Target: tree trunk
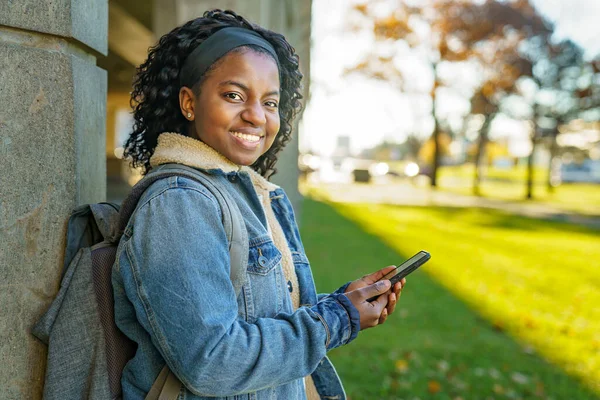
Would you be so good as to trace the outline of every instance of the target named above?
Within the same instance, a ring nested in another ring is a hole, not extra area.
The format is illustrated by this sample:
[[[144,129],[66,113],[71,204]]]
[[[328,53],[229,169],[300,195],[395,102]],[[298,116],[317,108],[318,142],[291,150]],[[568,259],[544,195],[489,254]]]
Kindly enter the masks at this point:
[[[557,136],[558,132],[556,131],[552,134],[551,138],[550,151],[548,167],[547,186],[547,192],[551,194],[554,193],[555,186],[552,180],[553,166],[556,155],[558,149],[557,142]]]
[[[480,130],[479,140],[475,156],[474,163],[475,170],[474,174],[473,189],[473,193],[476,197],[481,195],[480,188],[481,179],[482,175],[481,166],[481,160],[485,152],[485,148],[488,140],[488,135],[491,124],[491,122],[495,116],[495,112],[487,116]]]
[[[433,63],[433,68],[434,82],[432,92],[431,94],[432,98],[432,113],[434,121],[433,139],[434,141],[434,152],[431,175],[431,187],[436,188],[437,186],[437,177],[438,169],[440,165],[440,154],[441,152],[439,138],[439,122],[436,115],[436,91],[438,86],[437,67],[437,63]]]
[[[534,156],[538,140],[537,137],[537,123],[534,128],[534,132],[533,132],[531,137],[532,149],[530,154],[528,158],[527,169],[527,190],[526,199],[533,199],[533,187],[534,173],[533,169],[534,161]]]
[[[434,117],[435,123],[433,135],[434,145],[434,154],[432,166],[431,177],[431,187],[437,187],[437,174],[440,163],[440,154],[439,131],[439,124],[436,117]]]

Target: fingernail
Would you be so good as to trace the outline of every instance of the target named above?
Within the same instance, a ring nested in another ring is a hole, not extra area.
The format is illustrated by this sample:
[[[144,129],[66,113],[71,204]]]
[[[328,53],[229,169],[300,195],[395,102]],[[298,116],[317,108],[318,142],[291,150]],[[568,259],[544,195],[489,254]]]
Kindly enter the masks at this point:
[[[378,281],[377,284],[376,288],[381,291],[386,290],[388,289],[390,285],[390,281],[388,280],[384,280],[386,281]]]

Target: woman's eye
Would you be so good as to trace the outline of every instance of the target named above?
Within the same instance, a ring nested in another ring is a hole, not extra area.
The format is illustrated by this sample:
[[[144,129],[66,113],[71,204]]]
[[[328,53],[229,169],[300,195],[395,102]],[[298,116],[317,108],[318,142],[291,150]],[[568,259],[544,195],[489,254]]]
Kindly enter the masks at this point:
[[[268,107],[277,108],[278,106],[279,105],[275,102],[273,101],[269,101],[264,104]]]
[[[236,100],[242,100],[242,97],[237,93],[233,93],[233,92],[231,93],[226,93],[224,96],[229,99]]]

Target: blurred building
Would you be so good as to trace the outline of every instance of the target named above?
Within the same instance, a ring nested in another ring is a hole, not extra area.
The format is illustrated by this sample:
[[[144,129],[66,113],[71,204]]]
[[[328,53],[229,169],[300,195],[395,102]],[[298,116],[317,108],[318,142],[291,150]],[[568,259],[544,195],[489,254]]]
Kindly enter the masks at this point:
[[[177,25],[200,15],[209,8],[233,9],[254,22],[283,33],[298,51],[305,77],[305,97],[308,98],[311,0],[109,0],[22,0],[18,1],[0,1],[0,175],[0,271],[4,286],[0,294],[0,386],[3,399],[41,399],[45,369],[45,347],[29,333],[32,325],[45,310],[58,290],[65,245],[66,220],[76,205],[105,201],[108,184],[111,200],[121,199],[133,177],[127,167],[117,156],[130,127],[129,94],[135,66],[144,61],[148,47],[154,44],[158,37]],[[296,208],[301,204],[297,188],[297,137],[281,156],[275,181],[287,190]]]
[[[558,162],[555,164],[559,175],[559,181],[565,183],[583,182],[584,183],[600,183],[600,121],[588,122],[577,119],[559,127],[559,133],[557,137],[557,143],[560,150],[556,155]]]
[[[336,156],[343,157],[347,157],[351,155],[351,141],[349,136],[343,135],[345,136],[341,136],[337,137],[337,139],[335,151],[334,155]]]

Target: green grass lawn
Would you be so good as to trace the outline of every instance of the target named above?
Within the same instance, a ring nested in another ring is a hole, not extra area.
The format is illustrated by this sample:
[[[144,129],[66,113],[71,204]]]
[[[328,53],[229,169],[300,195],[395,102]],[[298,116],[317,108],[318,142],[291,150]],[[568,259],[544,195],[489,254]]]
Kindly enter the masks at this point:
[[[564,184],[555,188],[553,193],[549,193],[546,188],[547,170],[542,168],[535,168],[534,173],[534,183],[533,192],[535,201],[562,209],[587,214],[600,215],[600,184]],[[516,201],[525,201],[526,189],[525,185],[527,173],[525,166],[520,166],[508,169],[492,168],[486,168],[480,188],[483,196],[496,199]],[[439,188],[457,193],[469,195],[473,193],[472,189],[474,168],[471,164],[456,166],[444,166],[439,169]]]
[[[382,326],[362,332],[354,342],[330,353],[351,399],[455,399],[599,399],[589,388],[600,392],[600,271],[600,233],[565,225],[512,216],[489,210],[429,208],[337,204],[333,206],[307,199],[303,207],[302,235],[320,293],[333,290],[343,283],[387,265],[399,263],[421,249],[430,251],[433,259],[410,277],[395,314]]]

